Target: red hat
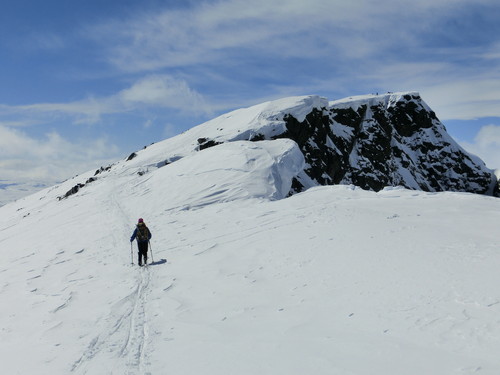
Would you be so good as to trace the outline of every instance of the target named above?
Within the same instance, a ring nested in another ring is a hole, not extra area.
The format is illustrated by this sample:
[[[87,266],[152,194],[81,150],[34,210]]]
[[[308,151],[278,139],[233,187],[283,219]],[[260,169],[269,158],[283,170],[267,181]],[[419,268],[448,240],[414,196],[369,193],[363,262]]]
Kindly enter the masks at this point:
[[[145,221],[141,218],[139,218],[138,221],[139,223],[143,223]]]

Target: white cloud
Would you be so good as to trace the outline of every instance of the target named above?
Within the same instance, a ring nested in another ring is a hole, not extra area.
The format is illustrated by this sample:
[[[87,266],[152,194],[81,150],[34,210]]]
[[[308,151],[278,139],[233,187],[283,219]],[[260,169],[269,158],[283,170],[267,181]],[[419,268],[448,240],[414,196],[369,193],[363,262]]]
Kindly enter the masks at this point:
[[[38,123],[38,121],[34,120],[15,120],[13,121],[0,121],[0,126],[9,127],[26,127],[34,125]],[[5,106],[0,105],[0,111],[3,107],[5,110]]]
[[[9,110],[14,112],[27,114],[32,113],[39,113],[51,115],[64,114],[62,115],[74,116],[76,123],[95,123],[101,120],[101,115],[120,112],[119,106],[115,103],[113,98],[105,98],[97,99],[93,97],[87,97],[86,99],[65,103],[40,103],[15,106],[10,106]]]
[[[455,65],[443,59],[443,62],[396,62],[379,67],[375,66],[366,73],[359,77],[366,82],[374,83],[379,87],[386,88],[387,91],[419,91],[424,99],[433,109],[441,120],[459,119],[464,120],[476,119],[483,117],[500,117],[500,72],[496,70],[471,69],[470,67]]]
[[[480,157],[490,169],[500,169],[500,125],[495,125],[491,124],[482,127],[472,142],[460,142],[461,145],[468,151]]]
[[[202,95],[190,88],[188,84],[183,80],[176,79],[167,75],[152,75],[144,78],[135,83],[129,88],[122,91],[117,95],[118,102],[122,103],[123,107],[134,107],[141,105],[154,106],[168,108],[172,108],[184,111],[190,111],[200,113],[210,113],[210,109]]]
[[[481,57],[486,59],[493,60],[500,60],[500,41],[499,41],[486,50],[482,56]]]
[[[482,128],[475,138],[478,145],[487,147],[491,146],[496,147],[500,152],[500,126],[496,125],[487,125]]]
[[[19,130],[0,126],[0,175],[3,180],[19,183],[34,182],[45,184],[52,184],[96,167],[117,157],[118,149],[115,145],[111,144],[105,139],[101,138],[93,140],[83,139],[76,142],[72,142],[62,137],[56,132],[47,133],[43,138],[34,138]]]
[[[142,125],[144,129],[148,129],[151,128],[154,123],[155,119],[156,118],[151,118],[147,119]]]
[[[101,121],[103,115],[120,114],[152,107],[182,111],[188,111],[192,114],[212,114],[210,106],[201,94],[189,87],[186,81],[166,75],[150,75],[139,80],[126,89],[106,97],[89,97],[76,101],[64,103],[40,103],[14,106],[0,105],[0,115],[23,115],[27,117],[34,114],[47,116],[51,119],[56,116],[63,115],[72,117],[74,123],[83,123],[92,124]],[[17,120],[18,124],[33,122],[34,120]],[[42,122],[39,116],[37,122]],[[3,124],[9,124],[5,120]]]
[[[430,85],[422,88],[421,92],[425,100],[431,105],[441,120],[448,120],[452,119],[467,120],[476,119],[486,117],[500,117],[500,77],[487,80],[482,77],[468,77],[462,81],[454,82],[443,82],[438,85]]]

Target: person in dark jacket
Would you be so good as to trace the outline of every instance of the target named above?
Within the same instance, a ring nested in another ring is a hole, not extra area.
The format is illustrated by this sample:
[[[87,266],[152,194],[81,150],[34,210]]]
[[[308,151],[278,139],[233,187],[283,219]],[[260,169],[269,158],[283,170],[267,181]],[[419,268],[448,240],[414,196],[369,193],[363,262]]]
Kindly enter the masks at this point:
[[[130,243],[137,239],[138,249],[138,262],[139,266],[142,266],[142,258],[144,261],[144,265],[148,264],[147,263],[147,257],[149,240],[151,239],[152,235],[149,229],[144,222],[143,218],[140,218],[136,227],[130,239]]]

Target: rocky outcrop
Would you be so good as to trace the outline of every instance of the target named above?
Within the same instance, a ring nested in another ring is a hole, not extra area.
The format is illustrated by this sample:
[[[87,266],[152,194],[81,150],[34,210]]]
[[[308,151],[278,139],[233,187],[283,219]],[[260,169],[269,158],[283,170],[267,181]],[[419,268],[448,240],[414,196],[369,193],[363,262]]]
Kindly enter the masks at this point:
[[[276,137],[289,137],[298,143],[308,164],[305,171],[308,176],[320,185],[341,184],[353,184],[362,188],[377,191],[387,186],[399,186],[426,191],[458,191],[485,194],[498,194],[498,185],[494,188],[495,178],[492,172],[481,161],[467,153],[448,135],[444,126],[438,119],[433,111],[423,102],[418,93],[407,93],[368,97],[351,101],[332,102],[329,108],[315,109],[301,122],[289,115],[284,117],[287,131]],[[299,179],[294,185],[296,190],[301,190],[304,185]]]

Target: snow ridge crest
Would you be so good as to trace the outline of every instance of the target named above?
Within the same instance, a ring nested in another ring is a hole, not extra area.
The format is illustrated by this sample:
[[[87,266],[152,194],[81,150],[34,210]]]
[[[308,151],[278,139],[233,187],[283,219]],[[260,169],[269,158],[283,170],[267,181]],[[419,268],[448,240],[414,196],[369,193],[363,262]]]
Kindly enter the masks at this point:
[[[289,97],[232,111],[193,128],[179,135],[152,145],[134,153],[124,160],[90,174],[73,179],[63,185],[65,190],[58,196],[61,200],[76,193],[110,174],[137,174],[142,176],[158,169],[177,164],[181,159],[192,158],[205,149],[216,147],[215,151],[196,158],[197,168],[187,168],[197,176],[197,169],[209,165],[213,167],[210,172],[205,169],[204,176],[211,176],[212,186],[230,183],[222,180],[218,170],[229,170],[223,166],[230,160],[254,159],[254,165],[262,163],[259,168],[249,169],[247,164],[239,166],[232,164],[233,170],[244,170],[251,178],[233,178],[231,183],[247,185],[236,189],[246,194],[234,194],[234,189],[221,189],[216,196],[223,201],[245,196],[265,197],[272,199],[279,199],[318,186],[343,184],[354,185],[366,190],[379,191],[389,186],[433,192],[444,191],[466,192],[499,196],[498,177],[478,158],[469,154],[453,140],[435,114],[421,98],[419,92],[402,92],[377,95],[355,96],[329,102],[326,98],[315,95]],[[260,145],[260,156],[255,155],[255,149],[250,144],[261,141],[275,141],[286,138],[289,142],[274,145],[270,142]],[[239,146],[231,148],[218,146],[239,141]],[[256,182],[273,187],[255,189]],[[243,159],[230,152],[243,152]],[[247,141],[249,146],[242,146]]]

